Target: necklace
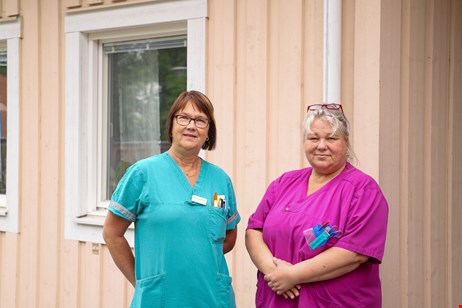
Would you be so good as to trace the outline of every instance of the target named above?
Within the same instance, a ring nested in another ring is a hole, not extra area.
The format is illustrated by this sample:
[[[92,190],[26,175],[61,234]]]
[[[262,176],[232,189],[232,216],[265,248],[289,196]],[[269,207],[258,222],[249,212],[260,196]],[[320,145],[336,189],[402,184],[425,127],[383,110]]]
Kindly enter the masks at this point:
[[[196,175],[197,174],[197,170],[198,162],[200,160],[195,160],[195,161],[187,171],[186,171],[181,168],[181,169],[185,175],[185,176],[190,177],[192,177]],[[195,172],[192,172],[193,171]]]
[[[175,160],[180,169],[186,177],[190,178],[196,176],[197,174],[198,165],[199,165],[201,161],[199,157],[196,157],[192,164],[190,166],[188,170],[184,170],[184,167],[181,165],[183,164],[187,166],[183,159],[176,155],[172,149],[169,149],[169,153],[171,157]]]

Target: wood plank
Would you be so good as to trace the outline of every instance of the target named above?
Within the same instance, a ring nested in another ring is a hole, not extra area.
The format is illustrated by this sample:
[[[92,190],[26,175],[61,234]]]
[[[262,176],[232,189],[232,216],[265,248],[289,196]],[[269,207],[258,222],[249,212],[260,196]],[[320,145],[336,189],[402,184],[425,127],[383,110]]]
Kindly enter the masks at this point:
[[[80,272],[79,251],[80,243],[75,241],[64,240],[62,237],[60,248],[59,288],[58,307],[62,307],[75,308],[79,307],[79,278]]]
[[[304,15],[305,21],[303,27],[304,38],[303,81],[303,92],[304,104],[307,106],[311,104],[322,102],[323,98],[323,10],[324,0],[305,0]]]
[[[89,5],[94,5],[103,4],[104,2],[104,0],[86,0],[86,3]]]
[[[360,169],[374,178],[378,180],[379,160],[379,125],[379,77],[380,42],[379,38],[380,28],[380,1],[374,1],[362,0],[355,2],[355,42],[354,71],[354,100],[355,106],[353,116],[350,122],[354,123],[354,130],[352,136],[352,140],[353,148],[360,162],[359,167]]]
[[[341,46],[342,50],[341,63],[341,103],[346,116],[350,122],[350,127],[351,131],[354,131],[354,110],[355,94],[354,90],[355,58],[355,0],[342,0],[342,31]],[[319,60],[317,60],[321,70],[320,73],[320,77],[314,77],[322,82],[322,53]],[[321,85],[321,93],[317,95],[322,98],[322,83]],[[315,44],[322,44],[322,36],[320,42]],[[322,20],[320,26],[322,30]],[[311,79],[310,82],[306,82],[307,84],[311,83]],[[322,9],[322,3],[321,5],[321,11]],[[349,141],[353,142],[353,139]]]
[[[11,17],[20,15],[19,14],[19,0],[3,0],[3,11],[6,17]]]
[[[82,3],[82,0],[64,0],[64,6],[67,8],[74,8],[81,7]]]
[[[208,26],[209,30],[207,52],[208,56],[207,59],[207,94],[214,106],[215,110],[215,117],[217,125],[217,145],[215,151],[206,151],[206,158],[224,169],[234,182],[235,176],[234,172],[236,168],[234,157],[236,149],[235,140],[235,101],[236,59],[235,55],[236,37],[236,1],[209,1],[209,13]],[[236,245],[232,252],[225,255],[231,276],[235,277],[238,269],[236,266],[236,254],[243,250],[242,246]],[[243,232],[242,221],[238,227],[238,233]],[[237,206],[239,211],[243,205],[239,200]],[[236,280],[234,279],[234,288],[236,284]]]
[[[79,261],[80,261],[79,268],[80,276],[78,290],[79,288],[79,307],[100,307],[101,300],[101,258],[99,252],[100,244],[96,244],[89,242],[80,242],[79,250],[80,254]],[[98,250],[97,252],[92,249],[95,244]]]
[[[236,33],[237,37],[236,46],[237,71],[236,80],[236,150],[235,160],[237,166],[241,166],[236,171],[236,177],[235,188],[240,200],[245,200],[247,206],[240,209],[244,229],[249,216],[254,210],[266,188],[267,182],[267,137],[268,113],[267,106],[268,94],[267,89],[268,65],[268,1],[262,0],[254,1],[237,1],[236,12]],[[236,261],[241,268],[235,277],[236,281],[236,306],[241,307],[247,307],[254,303],[255,291],[255,276],[248,273],[257,273],[244,248],[236,254]],[[238,232],[237,243],[244,244],[244,232]]]
[[[286,1],[269,1],[269,47],[268,72],[268,97],[267,101],[268,115],[268,125],[266,133],[268,137],[267,160],[267,184],[286,171],[299,168],[304,164],[306,159],[304,154],[300,149],[302,148],[303,138],[301,125],[306,111],[306,103],[302,97],[303,55],[304,38],[303,25],[303,16],[304,10],[303,1],[291,1],[291,5],[287,5]]]
[[[206,152],[206,158],[217,164],[225,170],[231,178],[234,178],[234,173],[236,166],[234,161],[235,149],[235,101],[236,59],[235,55],[236,39],[236,1],[221,1],[213,0],[209,2],[209,19],[208,24],[209,32],[208,37],[207,56],[207,94],[213,103],[215,110],[215,115],[217,126],[217,146],[215,150]]]
[[[47,209],[39,212],[40,235],[39,246],[40,255],[39,260],[39,307],[51,307],[55,305],[58,288],[60,235],[58,224],[61,218],[59,194],[53,192],[59,192],[60,166],[59,162],[62,155],[60,148],[61,133],[63,130],[60,109],[61,97],[55,86],[50,88],[50,84],[60,85],[60,63],[56,59],[60,59],[60,46],[62,46],[60,28],[55,25],[60,24],[59,0],[41,0],[39,8],[39,13],[40,61],[39,77],[42,82],[40,82],[40,131],[39,162],[40,176],[40,184],[50,193],[40,193],[39,204],[46,205],[42,207]]]
[[[450,117],[449,120],[450,134],[449,147],[450,155],[448,173],[449,178],[448,201],[450,206],[448,214],[449,220],[449,266],[448,270],[449,274],[449,283],[448,292],[449,302],[448,307],[458,307],[462,302],[462,268],[462,262],[460,262],[462,254],[462,225],[460,221],[462,217],[462,189],[462,165],[459,160],[462,156],[462,123],[460,120],[462,117],[462,85],[462,38],[460,34],[462,31],[462,1],[454,0],[451,3],[451,57],[449,97],[450,105],[449,113]]]
[[[380,132],[379,184],[387,199],[389,206],[388,228],[384,259],[381,267],[380,274],[382,282],[383,307],[405,307],[401,302],[402,294],[401,290],[402,282],[402,276],[395,273],[402,273],[402,266],[400,256],[403,250],[400,244],[402,228],[400,221],[401,212],[400,195],[402,191],[400,172],[401,163],[400,156],[400,135],[402,127],[397,119],[401,118],[401,78],[401,32],[402,28],[401,19],[401,0],[391,0],[382,3],[381,12],[381,23],[380,36],[381,40],[380,79]]]
[[[45,211],[47,207],[42,207],[39,203],[40,178],[39,174],[40,144],[40,124],[39,69],[40,65],[39,50],[39,38],[38,31],[39,27],[38,2],[34,0],[23,0],[22,5],[25,9],[22,13],[22,18],[28,22],[22,25],[24,34],[21,44],[21,69],[20,73],[21,79],[21,101],[20,116],[21,130],[20,147],[21,151],[20,160],[21,195],[20,200],[20,234],[18,258],[18,282],[16,294],[17,298],[16,307],[38,307],[39,251],[40,211]]]
[[[408,70],[406,73],[403,86],[406,90],[406,95],[403,99],[403,103],[407,107],[401,124],[407,128],[402,135],[401,144],[407,147],[403,161],[406,170],[405,187],[406,193],[401,203],[406,211],[402,218],[403,235],[402,242],[407,244],[402,253],[405,258],[405,266],[407,274],[406,280],[407,286],[403,286],[403,292],[408,291],[405,295],[408,302],[403,304],[419,307],[425,305],[425,285],[429,279],[425,271],[425,255],[424,246],[428,239],[424,238],[424,232],[425,224],[423,212],[425,198],[421,192],[424,185],[425,174],[422,167],[425,161],[424,152],[425,137],[419,133],[425,130],[425,118],[423,102],[425,98],[424,93],[425,85],[424,81],[425,71],[425,34],[422,30],[427,22],[425,18],[425,5],[420,1],[411,0],[405,3],[406,10],[403,17],[406,24],[405,41],[408,45],[403,58]]]
[[[101,283],[102,287],[101,302],[102,300],[101,307],[114,308],[118,308],[129,307],[125,305],[125,283],[126,279],[116,266],[111,256],[109,251],[105,245],[101,245],[99,246],[102,265],[102,270]]]
[[[431,75],[428,80],[430,84],[427,88],[431,105],[428,109],[431,124],[426,126],[431,128],[429,147],[430,147],[428,162],[430,166],[431,173],[427,182],[431,202],[426,224],[429,228],[429,237],[430,243],[428,251],[431,275],[431,297],[429,303],[430,307],[450,307],[447,295],[448,286],[448,236],[448,197],[447,193],[448,181],[448,160],[449,128],[448,124],[449,108],[449,90],[448,86],[450,73],[450,0],[443,1],[431,1],[431,30],[428,34],[429,47],[429,54],[426,59],[431,58]]]
[[[16,298],[18,263],[18,234],[7,232],[0,232],[0,303],[0,307],[15,307],[17,298]]]

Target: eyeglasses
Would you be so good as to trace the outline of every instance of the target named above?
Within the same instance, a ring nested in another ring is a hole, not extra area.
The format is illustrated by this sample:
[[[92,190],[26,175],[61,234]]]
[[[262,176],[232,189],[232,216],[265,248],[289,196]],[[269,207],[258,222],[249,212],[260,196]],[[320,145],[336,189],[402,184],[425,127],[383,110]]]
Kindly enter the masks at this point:
[[[320,109],[324,109],[336,111],[341,111],[343,114],[343,109],[341,104],[312,104],[314,105],[309,105],[307,108],[307,112],[312,111],[318,110]]]
[[[209,124],[209,120],[204,118],[192,118],[188,116],[184,115],[176,115],[175,118],[177,123],[182,126],[188,126],[191,121],[194,121],[196,127],[199,128],[206,128]]]

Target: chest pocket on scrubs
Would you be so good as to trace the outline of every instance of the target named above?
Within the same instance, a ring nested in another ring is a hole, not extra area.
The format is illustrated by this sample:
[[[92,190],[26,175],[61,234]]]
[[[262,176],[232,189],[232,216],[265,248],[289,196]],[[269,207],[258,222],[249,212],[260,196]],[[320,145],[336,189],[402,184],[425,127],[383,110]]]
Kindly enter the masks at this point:
[[[215,243],[223,243],[226,236],[226,218],[229,210],[223,210],[220,208],[216,208],[212,206],[208,206],[209,218],[209,229],[211,240]]]
[[[294,203],[296,204],[291,204],[287,205],[282,208],[282,211],[288,213],[297,213],[303,210],[305,205],[306,204],[298,204]]]

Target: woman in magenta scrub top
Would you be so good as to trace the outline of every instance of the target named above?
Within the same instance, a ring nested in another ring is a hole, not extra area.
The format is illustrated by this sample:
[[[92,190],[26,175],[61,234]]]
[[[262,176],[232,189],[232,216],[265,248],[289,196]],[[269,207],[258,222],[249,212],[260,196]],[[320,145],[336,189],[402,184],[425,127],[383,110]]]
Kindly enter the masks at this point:
[[[167,152],[138,161],[127,170],[112,196],[108,214],[104,225],[103,236],[115,263],[135,289],[131,307],[165,307],[169,308],[186,307],[214,307],[235,308],[235,300],[227,265],[224,255],[234,247],[237,234],[236,226],[240,219],[236,206],[236,200],[231,180],[222,169],[202,159],[198,155],[201,148],[210,150],[215,147],[216,137],[216,129],[212,105],[205,95],[195,90],[181,93],[174,103],[168,115],[168,135],[172,146]],[[124,235],[127,229],[132,222],[135,224],[135,257]]]
[[[379,268],[384,252],[388,215],[388,204],[375,180],[349,163],[353,156],[349,141],[349,126],[341,106],[337,104],[317,104],[309,106],[304,122],[304,152],[311,167],[284,173],[270,184],[255,212],[250,216],[246,232],[246,247],[253,262],[258,269],[257,280],[256,306],[264,308],[315,307],[381,307],[381,285],[379,275]]]

